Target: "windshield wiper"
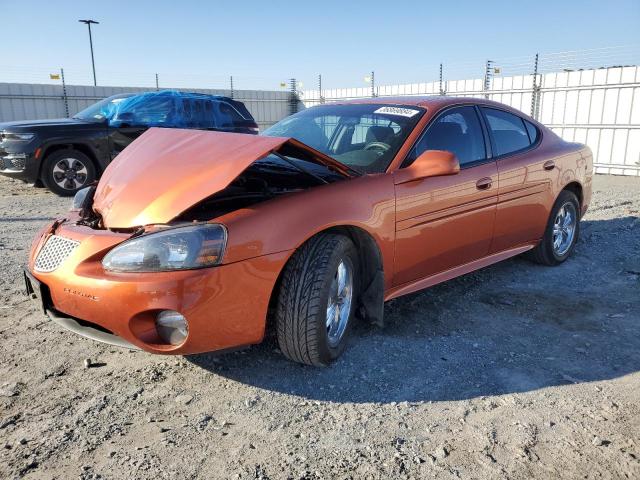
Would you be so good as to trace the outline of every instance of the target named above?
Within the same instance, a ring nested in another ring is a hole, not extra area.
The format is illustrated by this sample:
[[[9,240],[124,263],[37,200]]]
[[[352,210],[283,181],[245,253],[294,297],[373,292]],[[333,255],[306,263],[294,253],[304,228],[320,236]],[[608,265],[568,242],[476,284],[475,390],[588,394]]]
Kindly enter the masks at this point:
[[[312,177],[325,184],[329,184],[330,182],[323,178],[313,173],[300,165],[289,158],[279,153],[274,151],[272,153],[295,168],[304,173]]]

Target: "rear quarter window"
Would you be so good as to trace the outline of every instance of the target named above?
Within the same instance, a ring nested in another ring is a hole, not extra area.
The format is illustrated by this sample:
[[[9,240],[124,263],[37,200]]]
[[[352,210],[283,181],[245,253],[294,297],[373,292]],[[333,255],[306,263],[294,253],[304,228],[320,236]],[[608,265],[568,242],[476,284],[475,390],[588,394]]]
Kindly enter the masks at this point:
[[[217,102],[216,122],[219,128],[230,128],[247,125],[248,121],[238,110],[235,105],[222,101]]]
[[[539,137],[539,132],[537,127],[530,122],[525,120],[524,119],[525,126],[529,135],[530,142],[533,143],[531,144],[536,143]]]

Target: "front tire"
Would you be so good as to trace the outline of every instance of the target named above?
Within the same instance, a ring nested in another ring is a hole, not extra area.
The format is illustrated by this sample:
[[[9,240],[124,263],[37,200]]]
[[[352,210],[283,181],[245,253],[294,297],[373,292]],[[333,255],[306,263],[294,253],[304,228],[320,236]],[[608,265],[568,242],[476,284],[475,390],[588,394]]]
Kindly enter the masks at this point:
[[[359,276],[357,251],[353,243],[347,236],[329,233],[316,236],[303,245],[291,258],[284,269],[275,312],[278,343],[281,351],[287,358],[300,363],[316,366],[326,366],[339,357],[345,349],[353,320],[357,300]]]
[[[550,266],[558,265],[566,260],[572,253],[579,237],[580,221],[580,204],[575,194],[567,190],[563,190],[558,197],[552,209],[542,241],[530,252],[530,258],[537,263]]]
[[[65,149],[56,151],[46,157],[42,169],[42,181],[49,190],[60,196],[72,196],[80,189],[91,184],[96,178],[96,170],[94,165],[90,158],[82,152],[72,149]]]

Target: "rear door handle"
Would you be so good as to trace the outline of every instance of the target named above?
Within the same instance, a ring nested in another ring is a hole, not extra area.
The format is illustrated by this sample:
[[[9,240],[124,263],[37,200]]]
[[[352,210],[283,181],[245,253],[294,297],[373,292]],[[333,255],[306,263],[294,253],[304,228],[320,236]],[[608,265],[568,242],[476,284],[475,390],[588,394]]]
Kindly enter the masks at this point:
[[[544,170],[551,170],[555,168],[555,162],[552,160],[546,161],[543,165]]]
[[[477,189],[481,190],[485,190],[489,189],[492,185],[492,178],[490,177],[483,177],[476,182],[476,185]]]

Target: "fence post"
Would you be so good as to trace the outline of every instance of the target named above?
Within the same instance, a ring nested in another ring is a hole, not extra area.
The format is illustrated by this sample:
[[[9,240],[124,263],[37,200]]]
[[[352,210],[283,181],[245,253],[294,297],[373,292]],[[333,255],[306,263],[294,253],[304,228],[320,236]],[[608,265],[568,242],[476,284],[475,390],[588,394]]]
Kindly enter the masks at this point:
[[[318,76],[318,82],[319,98],[319,102],[320,104],[324,104],[325,102],[322,92],[322,76],[320,73]]]
[[[377,96],[375,90],[375,74],[373,70],[371,73],[371,97],[375,97]]]
[[[491,84],[492,71],[493,63],[495,63],[491,60],[487,60],[486,63],[484,81],[484,86],[483,90],[485,91],[485,98],[488,99],[489,95],[488,91],[490,90]]]
[[[234,97],[234,86],[233,77],[231,74],[230,79],[230,98],[233,99]]]
[[[536,53],[534,62],[533,81],[533,85],[531,107],[531,117],[538,120],[539,112],[540,88],[538,84],[538,75],[539,55],[540,54]]]
[[[63,99],[65,110],[65,114],[68,119],[69,116],[69,108],[68,99],[65,80],[64,73],[64,69],[62,68],[60,69],[61,75],[62,86],[63,92]]]
[[[289,99],[290,115],[297,113],[298,109],[297,85],[296,78],[291,78],[289,82],[290,82],[290,95]]]
[[[156,90],[158,91],[159,89],[159,77],[157,72],[155,75]]]

